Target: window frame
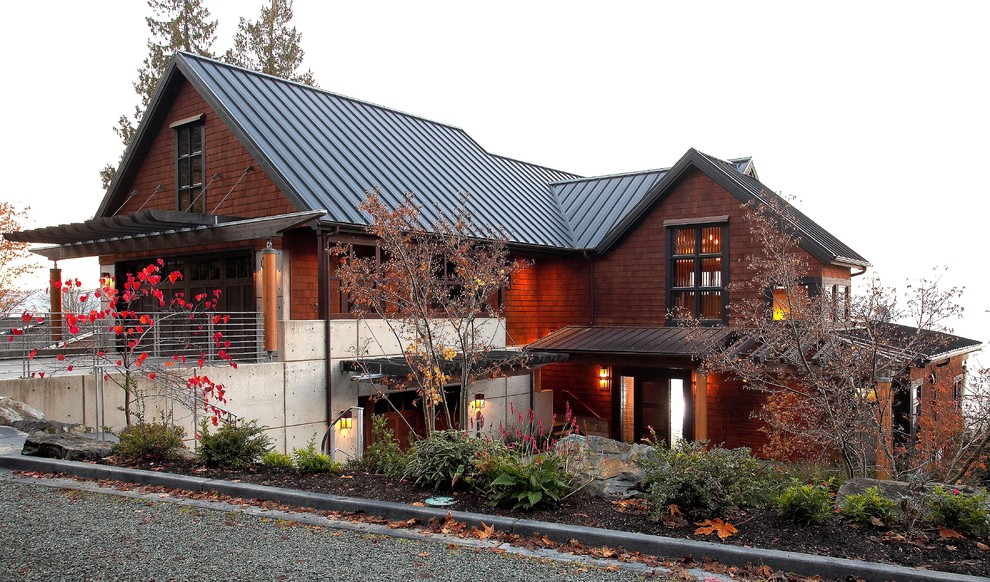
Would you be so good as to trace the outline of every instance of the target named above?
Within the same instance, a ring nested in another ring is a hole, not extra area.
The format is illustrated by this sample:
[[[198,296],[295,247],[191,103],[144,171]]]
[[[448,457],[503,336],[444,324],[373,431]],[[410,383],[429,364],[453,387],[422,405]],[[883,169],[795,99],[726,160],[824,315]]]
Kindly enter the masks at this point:
[[[206,166],[205,161],[206,140],[205,125],[201,116],[172,125],[175,138],[174,154],[175,158],[175,206],[178,212],[205,214],[207,206],[205,187]],[[190,183],[193,165],[198,162],[200,171],[200,182],[185,184],[181,169],[182,163],[189,160]],[[192,132],[196,128],[199,132],[199,150],[193,151],[192,145]],[[189,144],[188,153],[182,154],[182,142],[184,138]],[[188,197],[188,201],[183,198],[184,194]]]
[[[673,314],[675,292],[695,292],[692,315],[699,318],[701,325],[728,325],[730,242],[729,237],[729,225],[727,220],[717,220],[715,221],[672,223],[666,225],[666,321],[668,325],[675,325],[682,321]],[[701,319],[702,292],[718,291],[722,296],[721,319]],[[675,287],[676,261],[687,258],[694,259],[694,287]],[[721,258],[720,287],[702,286],[702,269],[703,259]],[[695,231],[694,253],[687,255],[675,254],[677,231],[691,229]],[[720,228],[720,253],[702,253],[702,231],[707,228]]]

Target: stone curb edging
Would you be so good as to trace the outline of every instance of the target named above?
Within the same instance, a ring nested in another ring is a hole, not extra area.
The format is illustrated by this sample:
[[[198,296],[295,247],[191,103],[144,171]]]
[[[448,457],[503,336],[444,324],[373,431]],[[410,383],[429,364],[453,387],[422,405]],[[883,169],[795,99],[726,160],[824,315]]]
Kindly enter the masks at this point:
[[[985,578],[854,560],[759,548],[753,548],[572,525],[544,522],[474,513],[451,511],[453,519],[478,527],[482,522],[501,531],[527,536],[538,533],[559,542],[577,539],[587,546],[609,546],[674,559],[690,555],[697,559],[708,558],[730,566],[744,566],[748,564],[765,564],[775,569],[807,576],[817,575],[837,579],[855,576],[869,582],[891,580],[953,582],[977,582]],[[432,518],[445,519],[447,510],[389,502],[307,492],[290,489],[79,462],[11,455],[0,457],[0,467],[14,470],[69,474],[84,478],[115,480],[145,485],[154,485],[196,491],[214,491],[234,497],[264,500],[325,511],[360,512],[395,521],[417,518],[426,523]]]

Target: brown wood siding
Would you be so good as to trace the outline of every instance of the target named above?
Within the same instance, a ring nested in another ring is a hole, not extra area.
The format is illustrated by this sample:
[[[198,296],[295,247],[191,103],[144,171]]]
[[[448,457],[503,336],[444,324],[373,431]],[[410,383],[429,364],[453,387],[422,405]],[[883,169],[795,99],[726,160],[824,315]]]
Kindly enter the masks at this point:
[[[711,445],[729,448],[748,447],[757,455],[761,454],[762,449],[767,442],[766,434],[759,429],[763,426],[763,422],[753,416],[761,410],[765,400],[765,394],[746,388],[740,380],[719,374],[710,374],[708,378],[707,398],[708,406],[708,439]]]
[[[598,259],[595,269],[594,323],[600,325],[664,325],[666,312],[666,256],[667,234],[663,221],[674,219],[700,219],[709,217],[729,216],[729,282],[750,280],[753,273],[747,266],[746,258],[760,250],[751,235],[745,209],[737,199],[700,170],[691,169],[673,189],[666,200],[654,210],[613,249]],[[849,278],[849,270],[823,265],[803,251],[812,276],[820,276],[824,270]],[[730,303],[756,293],[736,290],[729,297]]]
[[[567,325],[586,325],[591,323],[591,265],[589,260],[581,257],[540,257],[535,259],[533,264],[514,275],[505,295],[504,301],[507,332],[507,343],[511,345],[525,345]]]
[[[598,365],[584,362],[565,362],[544,367],[541,372],[541,382],[544,389],[554,390],[554,412],[561,421],[564,416],[566,407],[568,403],[573,413],[579,416],[593,416],[589,408],[602,417],[607,419],[612,416],[612,400],[611,391],[600,387],[598,382]]]
[[[216,173],[222,174],[210,186],[206,193],[206,209],[208,213],[253,218],[297,211],[257,163],[190,84],[184,82],[165,120],[154,139],[146,157],[140,163],[140,168],[131,184],[122,184],[122,191],[130,193],[136,190],[137,194],[126,200],[122,209],[110,208],[108,214],[123,214],[142,209],[176,210],[175,130],[168,126],[174,122],[201,114],[204,114],[204,128],[205,184]],[[255,170],[238,180],[249,165]],[[162,190],[151,195],[160,184]]]
[[[291,304],[289,310],[289,318],[295,320],[318,319],[319,290],[318,271],[317,240],[316,233],[309,229],[297,229],[284,234],[282,241],[283,248],[289,253],[290,289]]]

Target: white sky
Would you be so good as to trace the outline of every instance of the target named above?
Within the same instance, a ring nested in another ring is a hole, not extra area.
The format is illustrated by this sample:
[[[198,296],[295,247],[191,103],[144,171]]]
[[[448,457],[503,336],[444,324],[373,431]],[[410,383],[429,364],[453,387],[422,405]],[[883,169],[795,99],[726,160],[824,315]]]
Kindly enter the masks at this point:
[[[721,158],[752,155],[763,182],[783,193],[796,195],[803,211],[870,260],[885,283],[902,286],[907,279],[930,275],[933,267],[946,266],[943,283],[965,286],[965,318],[953,324],[957,334],[990,341],[990,280],[983,250],[989,190],[981,168],[990,158],[989,3],[841,2],[449,2],[343,2],[295,0],[295,23],[302,35],[307,60],[322,88],[462,127],[488,151],[588,176],[670,166],[691,146]],[[5,4],[7,26],[0,40],[4,61],[5,136],[0,149],[2,199],[31,205],[30,228],[91,218],[103,195],[97,170],[120,155],[120,143],[111,130],[118,116],[137,103],[131,84],[146,53],[146,3],[136,0],[89,2],[62,0]],[[238,15],[256,19],[262,1],[205,0],[219,24],[216,52],[230,46]],[[62,261],[63,272],[95,286],[98,272],[93,260]]]

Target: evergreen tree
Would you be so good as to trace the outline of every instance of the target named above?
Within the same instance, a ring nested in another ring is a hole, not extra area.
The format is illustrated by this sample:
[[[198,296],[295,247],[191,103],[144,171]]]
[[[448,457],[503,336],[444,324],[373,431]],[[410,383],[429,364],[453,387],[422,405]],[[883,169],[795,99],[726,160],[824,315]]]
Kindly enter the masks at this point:
[[[225,53],[224,58],[229,63],[255,70],[278,77],[316,86],[312,71],[299,72],[304,56],[304,52],[300,45],[301,35],[295,28],[288,25],[293,17],[292,0],[272,0],[268,7],[262,7],[259,21],[251,21],[241,17],[234,40],[234,47]]]
[[[141,101],[135,107],[133,115],[122,114],[114,131],[121,138],[125,151],[132,140],[139,122],[158,84],[173,53],[180,50],[213,58],[211,48],[215,38],[217,20],[210,20],[210,13],[201,0],[148,0],[148,5],[154,15],[145,18],[151,34],[147,42],[148,54],[138,72],[138,79],[133,86]],[[104,188],[108,187],[116,171],[116,164],[107,164],[100,172]]]

